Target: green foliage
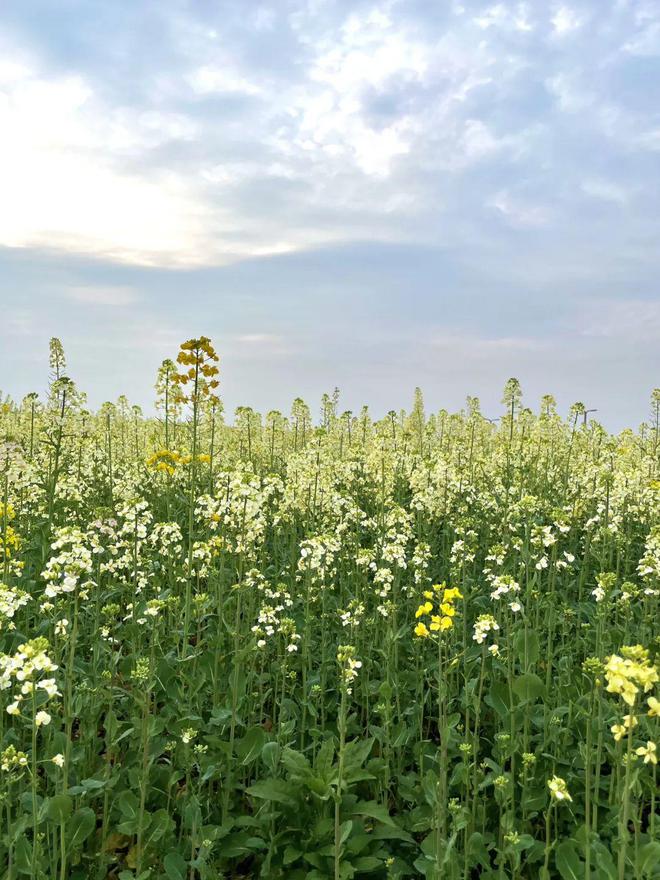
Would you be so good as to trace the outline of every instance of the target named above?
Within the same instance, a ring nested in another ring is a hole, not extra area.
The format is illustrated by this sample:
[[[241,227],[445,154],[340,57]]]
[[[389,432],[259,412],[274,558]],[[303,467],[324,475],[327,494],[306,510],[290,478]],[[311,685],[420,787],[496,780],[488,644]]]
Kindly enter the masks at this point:
[[[248,877],[293,880],[426,877],[435,880],[660,880],[660,821],[653,747],[658,737],[658,598],[660,591],[660,496],[657,409],[639,431],[610,436],[577,403],[564,421],[546,396],[538,416],[523,407],[520,383],[508,380],[499,426],[482,417],[477,398],[469,398],[466,412],[427,414],[419,389],[409,414],[393,410],[380,421],[338,410],[338,392],[323,397],[318,427],[304,401],[295,398],[289,419],[273,409],[264,421],[251,407],[239,407],[235,426],[223,422],[211,342],[202,337],[162,365],[157,378],[158,418],[147,418],[124,397],[92,414],[65,371],[63,347],[53,340],[49,397],[42,406],[34,395],[0,409],[0,876],[38,880],[241,880]],[[634,694],[606,665],[611,656],[637,675]]]

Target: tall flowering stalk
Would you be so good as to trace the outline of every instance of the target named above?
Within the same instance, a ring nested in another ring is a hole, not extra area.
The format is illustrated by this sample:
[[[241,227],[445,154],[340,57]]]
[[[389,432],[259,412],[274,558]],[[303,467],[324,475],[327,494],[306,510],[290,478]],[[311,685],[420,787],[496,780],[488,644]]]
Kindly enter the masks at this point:
[[[414,628],[414,635],[420,639],[431,639],[436,641],[437,653],[436,683],[437,689],[437,724],[440,748],[438,782],[436,796],[436,842],[435,847],[437,871],[441,872],[443,845],[447,835],[448,771],[448,744],[449,730],[447,722],[448,712],[448,689],[446,683],[445,660],[442,635],[449,632],[453,629],[456,612],[455,601],[464,597],[456,586],[448,588],[443,583],[434,585],[432,590],[424,591],[423,596],[425,600],[416,610],[415,615],[419,621]],[[419,618],[429,619],[429,625]]]
[[[647,694],[659,680],[658,671],[649,661],[649,652],[640,645],[622,648],[622,656],[614,654],[609,657],[605,669],[607,684],[606,690],[621,697],[630,710],[624,719],[624,725],[614,725],[613,732],[616,739],[626,738],[626,752],[624,759],[625,770],[621,794],[621,806],[619,825],[618,879],[624,880],[629,836],[628,822],[630,818],[631,800],[630,781],[632,764],[635,758],[633,744],[633,732],[638,723],[634,711],[640,689]]]
[[[339,645],[337,653],[337,660],[339,671],[340,704],[337,724],[339,736],[337,779],[334,794],[334,880],[341,880],[341,810],[344,781],[344,768],[346,741],[346,731],[348,699],[353,694],[353,684],[362,666],[362,662],[355,657],[355,648],[350,645]]]
[[[184,653],[188,653],[192,590],[194,513],[197,485],[199,416],[203,402],[218,403],[219,399],[215,391],[219,385],[218,376],[219,370],[217,366],[218,358],[209,338],[203,336],[183,342],[176,360],[179,365],[188,369],[182,369],[171,377],[178,388],[177,402],[190,404],[192,411],[192,423],[191,428],[192,444],[190,466],[188,510],[188,570],[184,608],[183,649]]]

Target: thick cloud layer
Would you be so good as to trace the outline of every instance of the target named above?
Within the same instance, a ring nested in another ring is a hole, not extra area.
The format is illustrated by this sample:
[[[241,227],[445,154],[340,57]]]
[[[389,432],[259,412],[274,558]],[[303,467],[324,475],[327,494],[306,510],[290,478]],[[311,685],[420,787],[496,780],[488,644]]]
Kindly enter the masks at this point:
[[[552,390],[563,404],[584,399],[612,428],[644,419],[649,390],[659,383],[660,303],[657,282],[660,266],[660,8],[656,2],[484,3],[380,2],[172,3],[10,2],[0,22],[0,267],[0,387],[17,395],[43,383],[47,335],[60,334],[69,350],[72,368],[95,402],[128,390],[145,404],[154,367],[186,334],[206,332],[223,348],[228,405],[284,406],[298,392],[314,397],[338,384],[352,408],[367,399],[377,410],[407,404],[414,384],[423,384],[430,404],[458,407],[467,392],[479,394],[494,411],[507,375],[518,375],[531,398]]]

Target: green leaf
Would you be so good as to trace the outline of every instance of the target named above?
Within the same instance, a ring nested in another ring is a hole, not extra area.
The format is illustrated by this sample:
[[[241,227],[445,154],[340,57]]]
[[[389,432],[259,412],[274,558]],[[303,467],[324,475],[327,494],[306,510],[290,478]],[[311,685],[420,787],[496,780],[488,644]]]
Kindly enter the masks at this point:
[[[640,848],[636,866],[637,876],[652,876],[652,873],[657,866],[660,865],[660,843],[656,841],[651,841]]]
[[[537,662],[539,654],[539,641],[538,636],[534,630],[527,630],[526,639],[524,630],[517,632],[514,642],[514,649],[519,660],[524,669],[525,657],[525,648],[526,650],[528,666],[532,666]]]
[[[315,763],[315,769],[323,776],[329,774],[334,759],[335,749],[334,739],[328,736],[323,742],[316,756]]]
[[[584,880],[584,867],[576,851],[573,841],[564,841],[558,845],[555,855],[555,862],[557,869],[563,880]]]
[[[351,811],[352,815],[361,815],[373,818],[382,823],[393,827],[397,827],[385,806],[373,801],[366,802],[362,801],[355,804]]]
[[[295,790],[290,783],[281,780],[273,779],[258,782],[248,788],[246,792],[249,796],[279,803],[289,806],[295,806],[297,801],[294,795]]]
[[[261,757],[265,765],[271,774],[275,774],[281,755],[281,746],[276,742],[266,742],[261,751]]]
[[[356,739],[346,744],[346,749],[344,753],[344,768],[347,774],[352,770],[362,766],[369,756],[374,743],[374,738],[369,736],[369,739],[360,740]]]
[[[514,682],[512,688],[521,701],[532,702],[545,695],[545,686],[541,679],[535,673],[527,673],[518,677]]]
[[[256,760],[260,754],[268,736],[263,728],[259,725],[250,728],[246,733],[244,737],[236,743],[236,752],[243,766],[248,765]]]
[[[362,857],[359,857],[352,862],[354,869],[359,872],[367,873],[381,868],[383,863],[382,860],[372,856],[366,856]]]
[[[348,839],[351,833],[353,827],[353,823],[351,820],[347,820],[341,824],[340,829],[340,841],[339,839],[340,846]]]
[[[485,868],[490,865],[490,855],[484,841],[483,835],[478,832],[473,832],[468,841],[467,848],[471,866],[479,866]]]
[[[18,873],[32,875],[32,846],[25,835],[21,835],[17,841],[14,850],[14,866]]]
[[[311,774],[311,765],[305,756],[299,752],[289,748],[284,748],[282,755],[282,762],[287,771],[293,776],[300,777],[305,777]]]
[[[506,686],[500,682],[495,682],[488,693],[483,700],[502,718],[506,718],[509,713],[508,692]]]
[[[286,867],[294,862],[302,855],[301,851],[291,846],[287,846],[284,851],[283,858],[283,863]]]
[[[166,809],[160,809],[152,815],[150,824],[148,829],[144,836],[143,846],[146,848],[154,844],[163,837],[169,828],[173,823]]]
[[[172,851],[164,857],[163,865],[165,872],[169,880],[186,880],[187,863],[178,851]]]
[[[139,801],[136,795],[131,790],[124,790],[118,797],[117,802],[120,812],[128,819],[137,819],[139,812]]]
[[[61,794],[53,797],[48,801],[47,810],[47,815],[48,819],[59,824],[66,822],[73,810],[73,800],[67,795]]]
[[[72,849],[83,843],[96,827],[96,816],[93,810],[88,807],[84,807],[77,810],[72,816],[68,826],[69,841],[69,845]]]

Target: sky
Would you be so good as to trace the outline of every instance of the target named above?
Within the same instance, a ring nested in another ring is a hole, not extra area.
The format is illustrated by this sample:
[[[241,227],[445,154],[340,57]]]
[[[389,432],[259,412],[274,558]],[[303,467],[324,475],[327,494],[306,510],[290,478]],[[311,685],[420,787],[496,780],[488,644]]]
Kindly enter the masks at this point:
[[[660,8],[658,0],[592,0],[496,3],[464,0],[278,0],[160,0],[4,0],[0,23],[0,389],[16,398],[47,385],[49,337],[62,339],[70,373],[95,406],[122,395],[149,409],[157,365],[190,336],[209,335],[221,355],[222,394],[229,414],[238,405],[287,411],[294,396],[304,396],[316,411],[321,393],[340,387],[342,410],[369,404],[375,416],[411,404],[414,386],[422,386],[428,410],[461,408],[467,394],[480,396],[484,413],[497,416],[505,379],[516,375],[532,408],[544,393],[554,394],[563,413],[576,400],[598,409],[597,418],[614,431],[647,418],[650,394],[660,383]]]

